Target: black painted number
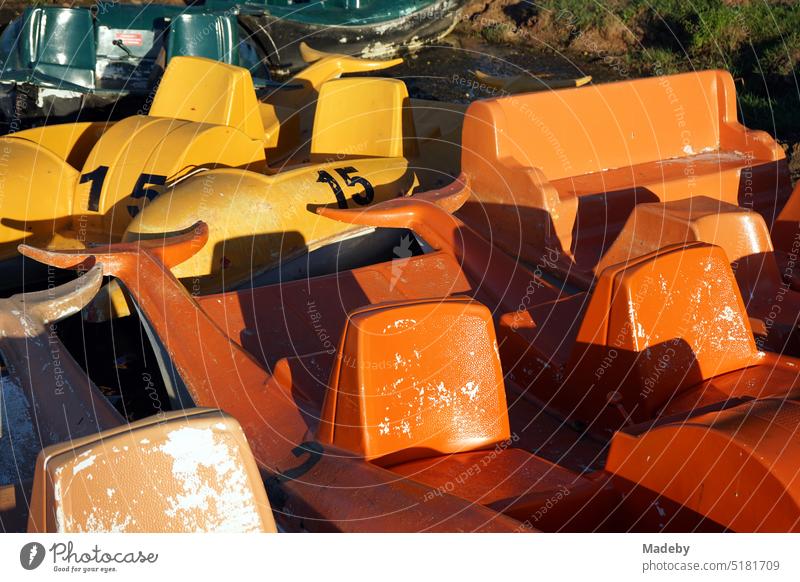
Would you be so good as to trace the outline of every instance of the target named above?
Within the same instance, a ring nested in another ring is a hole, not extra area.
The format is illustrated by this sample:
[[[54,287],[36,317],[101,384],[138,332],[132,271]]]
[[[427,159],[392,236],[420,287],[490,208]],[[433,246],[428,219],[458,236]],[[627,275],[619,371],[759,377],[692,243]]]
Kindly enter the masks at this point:
[[[103,184],[109,168],[108,166],[98,166],[95,170],[81,175],[80,178],[80,184],[91,182],[88,205],[88,210],[93,211],[99,211],[99,202],[102,191]]]
[[[322,183],[327,183],[331,188],[336,198],[339,208],[346,209],[347,205],[346,198],[341,187],[333,176],[323,169],[318,172],[318,177],[317,182]]]
[[[339,168],[335,170],[345,182],[347,186],[352,187],[359,185],[363,186],[364,190],[363,195],[362,193],[354,194],[352,197],[355,202],[360,205],[367,205],[373,201],[375,193],[372,185],[366,178],[359,176],[350,176],[358,171],[355,167],[346,167],[344,168]]]
[[[373,185],[365,178],[361,176],[352,175],[359,171],[353,167],[343,167],[334,169],[348,187],[360,186],[364,188],[363,193],[353,194],[352,198],[358,205],[369,205],[374,199],[375,193]],[[324,170],[319,170],[317,183],[325,183],[330,186],[337,201],[339,208],[348,209],[346,197],[342,188],[334,176]]]
[[[109,169],[109,166],[98,166],[95,170],[81,175],[79,181],[81,184],[91,182],[88,204],[88,210],[93,211],[98,211],[100,198],[102,193],[103,185]],[[139,177],[130,196],[135,199],[145,198],[152,200],[159,195],[160,191],[149,186],[163,186],[166,182],[166,176],[142,173]],[[129,213],[132,217],[137,215],[140,210],[138,206],[129,205],[128,208]]]
[[[146,197],[148,201],[151,201],[160,194],[159,190],[149,187],[152,186],[163,186],[166,182],[166,176],[153,174],[147,174],[143,173],[139,177],[130,196],[134,199],[140,199]],[[130,205],[128,207],[129,214],[134,217],[139,213],[140,209],[138,206]]]

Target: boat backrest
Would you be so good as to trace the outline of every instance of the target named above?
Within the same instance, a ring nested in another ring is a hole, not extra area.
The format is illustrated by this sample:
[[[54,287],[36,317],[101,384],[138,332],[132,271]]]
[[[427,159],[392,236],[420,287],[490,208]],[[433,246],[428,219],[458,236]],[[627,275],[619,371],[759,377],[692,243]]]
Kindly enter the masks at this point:
[[[640,408],[656,410],[677,392],[709,378],[752,365],[758,356],[746,310],[727,256],[719,247],[701,243],[672,245],[629,261],[609,266],[599,276],[577,337],[578,350],[573,357],[588,360],[587,346],[598,348],[592,352],[598,360],[611,353],[624,373],[624,384],[632,386]],[[635,402],[623,402],[629,412]],[[592,361],[584,364],[591,367],[597,362]]]
[[[632,259],[668,245],[691,242],[705,242],[719,246],[732,263],[749,256],[772,253],[773,249],[768,228],[762,216],[753,210],[705,196],[697,196],[675,201],[636,204],[620,233],[598,264],[597,271],[601,271],[607,266]]]
[[[728,72],[713,70],[596,85],[564,90],[532,93],[474,102],[466,112],[463,136],[462,167],[469,174],[495,176],[497,160],[512,159],[521,166],[539,168],[550,181],[665,159],[682,157],[720,148],[720,123],[736,121],[736,97],[732,78]]]
[[[86,437],[48,447],[38,455],[27,531],[68,533],[91,532],[186,533],[191,532],[275,532],[274,522],[258,468],[240,426],[236,420],[218,410],[198,409],[166,413]]]
[[[720,247],[731,263],[735,265],[735,275],[743,294],[756,293],[759,279],[780,280],[769,230],[763,217],[756,211],[705,196],[697,196],[676,201],[636,204],[622,230],[594,270],[599,273],[608,266],[630,260],[668,245],[695,242],[706,242]]]
[[[343,332],[337,359],[333,369],[318,431],[319,440],[354,452],[368,460],[384,464],[490,447],[509,438],[510,431],[503,378],[491,313],[485,306],[464,297],[422,301],[409,301],[371,306],[352,312]]]
[[[401,80],[378,78],[354,77],[327,81],[322,85],[318,98],[312,130],[311,154],[316,161],[371,157],[408,157],[414,141],[413,123],[407,110],[408,94],[405,84]]]
[[[26,9],[22,15],[10,25],[13,38],[4,35],[4,46],[0,47],[4,59],[3,73],[26,70],[54,85],[66,83],[89,89],[95,88],[95,69],[96,49],[95,30],[91,12],[85,8],[68,8],[52,6],[33,6]],[[63,89],[72,88],[64,84]]]
[[[235,16],[228,13],[220,14],[198,13],[183,13],[172,19],[166,45],[166,58],[168,63],[176,56],[197,56],[239,66],[239,29]]]
[[[148,114],[154,117],[172,118],[201,123],[234,127],[255,140],[264,140],[264,133],[259,104],[249,71],[243,68],[200,57],[178,56],[171,59],[162,78]]]
[[[792,396],[751,399],[692,416],[690,420],[675,418],[644,431],[618,431],[611,440],[605,471],[679,503],[685,508],[732,532],[800,532],[800,482],[796,460],[800,452],[800,441],[797,437],[797,420],[800,416],[800,404]],[[767,375],[775,382],[774,372]]]

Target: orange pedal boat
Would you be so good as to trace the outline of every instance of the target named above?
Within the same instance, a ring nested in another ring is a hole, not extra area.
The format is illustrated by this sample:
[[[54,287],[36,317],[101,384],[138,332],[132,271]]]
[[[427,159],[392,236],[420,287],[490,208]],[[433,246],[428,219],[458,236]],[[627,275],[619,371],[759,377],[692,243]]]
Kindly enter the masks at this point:
[[[124,532],[137,533],[244,532],[275,532],[275,523],[255,460],[237,420],[220,411],[206,408],[158,413],[129,423],[96,386],[60,340],[57,331],[58,322],[80,311],[95,295],[102,284],[102,267],[96,266],[78,279],[59,287],[0,300],[0,353],[3,362],[0,428],[0,530],[39,533]]]
[[[798,360],[757,351],[742,299],[728,260],[720,248],[701,243],[679,244],[603,270],[593,290],[568,293],[517,263],[431,200],[465,198],[466,188],[456,184],[425,199],[397,199],[364,211],[318,208],[326,217],[383,229],[408,229],[420,247],[392,261],[225,294],[192,297],[170,273],[170,267],[190,257],[205,241],[207,230],[199,224],[193,234],[158,242],[127,243],[80,251],[50,251],[21,246],[24,255],[64,269],[101,263],[104,274],[120,279],[158,343],[174,379],[197,406],[218,406],[240,421],[267,482],[278,522],[287,529],[363,531],[508,530],[587,531],[800,531],[800,478],[797,467]]]

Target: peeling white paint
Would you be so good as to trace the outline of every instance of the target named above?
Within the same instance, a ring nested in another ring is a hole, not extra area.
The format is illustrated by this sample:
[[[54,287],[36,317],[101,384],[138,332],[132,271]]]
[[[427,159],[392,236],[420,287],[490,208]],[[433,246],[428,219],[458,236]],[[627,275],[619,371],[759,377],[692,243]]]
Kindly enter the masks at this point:
[[[37,93],[37,97],[36,104],[39,109],[45,107],[45,98],[52,97],[59,99],[82,98],[82,93],[75,91],[53,88],[46,88],[40,87]]]
[[[467,382],[465,386],[460,389],[461,393],[467,396],[470,402],[474,402],[475,399],[479,393],[480,387],[477,383],[471,381]]]
[[[173,476],[182,486],[183,491],[171,498],[172,508],[167,515],[185,520],[187,530],[191,529],[197,510],[203,511],[209,522],[210,530],[220,532],[240,532],[259,531],[260,521],[244,469],[233,462],[237,455],[230,449],[229,444],[216,437],[211,429],[199,429],[184,427],[170,432],[169,441],[159,449],[173,458]],[[217,488],[213,488],[199,479],[198,471],[201,467],[215,471]]]
[[[77,475],[79,473],[83,470],[93,465],[98,455],[91,455],[86,458],[82,461],[73,466],[73,475]],[[80,456],[84,456],[87,454],[85,453]]]
[[[414,319],[409,318],[405,319],[399,319],[392,323],[388,325],[383,329],[382,333],[385,334],[393,329],[397,330],[401,330],[410,328],[417,324],[417,321]]]

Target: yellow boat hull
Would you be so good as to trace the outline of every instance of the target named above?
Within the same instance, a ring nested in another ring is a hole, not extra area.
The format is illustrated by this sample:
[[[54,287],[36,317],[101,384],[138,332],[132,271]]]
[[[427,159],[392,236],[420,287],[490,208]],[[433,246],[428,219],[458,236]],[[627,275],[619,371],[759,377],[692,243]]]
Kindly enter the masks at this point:
[[[416,175],[405,158],[366,158],[306,166],[272,175],[229,169],[218,169],[200,173],[182,181],[151,203],[131,221],[123,240],[154,238],[186,230],[200,220],[209,225],[209,239],[201,251],[172,270],[192,291],[205,292],[236,286],[284,261],[305,253],[362,228],[346,224],[320,216],[313,211],[319,207],[360,208],[389,199],[410,194],[417,184]]]

